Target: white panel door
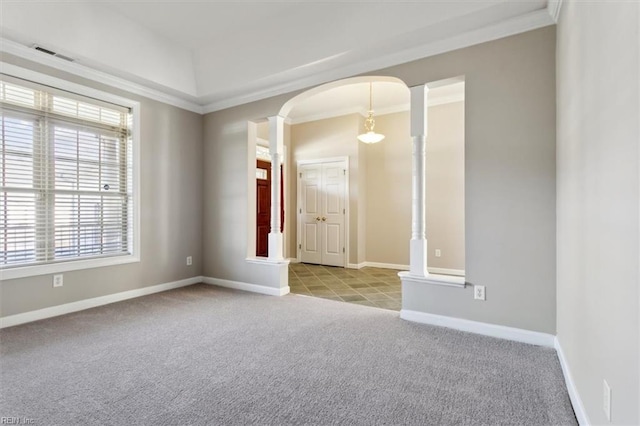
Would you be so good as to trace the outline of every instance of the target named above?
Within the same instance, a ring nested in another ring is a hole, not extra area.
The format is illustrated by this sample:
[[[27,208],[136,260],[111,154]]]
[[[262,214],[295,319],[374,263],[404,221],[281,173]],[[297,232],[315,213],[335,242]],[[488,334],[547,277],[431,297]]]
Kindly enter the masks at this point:
[[[299,165],[299,172],[300,198],[299,202],[300,214],[300,257],[302,262],[335,266],[345,266],[345,207],[346,171],[345,162],[333,162]]]
[[[322,201],[321,205],[322,209],[321,225],[322,259],[322,264],[334,266],[344,266],[345,250],[345,237],[344,232],[345,210],[345,168],[342,162],[335,163],[326,163],[322,164]]]
[[[301,188],[300,193],[301,201],[300,199],[301,212],[300,216],[301,238],[300,244],[301,256],[301,261],[307,263],[322,264],[321,233],[320,229],[321,225],[321,181],[322,165],[305,165],[299,167],[300,179],[299,183]]]

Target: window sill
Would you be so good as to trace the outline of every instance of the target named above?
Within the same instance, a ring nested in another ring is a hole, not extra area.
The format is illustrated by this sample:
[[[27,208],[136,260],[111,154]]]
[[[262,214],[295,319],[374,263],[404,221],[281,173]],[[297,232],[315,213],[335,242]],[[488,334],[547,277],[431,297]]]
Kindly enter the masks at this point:
[[[57,263],[29,266],[12,268],[0,270],[0,281],[22,278],[41,275],[53,274],[72,271],[88,269],[139,262],[140,258],[131,254],[126,256],[117,256],[69,261]]]

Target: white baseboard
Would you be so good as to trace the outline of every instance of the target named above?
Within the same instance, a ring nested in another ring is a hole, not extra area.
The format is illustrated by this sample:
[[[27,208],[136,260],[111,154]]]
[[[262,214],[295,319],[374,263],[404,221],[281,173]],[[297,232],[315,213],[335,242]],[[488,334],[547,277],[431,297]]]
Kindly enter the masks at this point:
[[[363,262],[359,264],[348,263],[347,266],[348,269],[360,269],[364,267],[366,262]]]
[[[289,263],[300,263],[299,259],[297,258],[288,258]]]
[[[525,343],[553,348],[555,347],[555,336],[550,334],[492,324],[445,316],[403,309],[400,313],[400,318],[410,321],[426,324],[446,327],[463,331]]]
[[[201,276],[165,283],[98,297],[93,298],[37,310],[0,318],[0,328],[4,328],[35,321],[62,315],[109,304],[139,297],[173,289],[187,286],[202,282],[202,277]]]
[[[399,270],[409,270],[409,265],[393,264],[388,263],[372,262],[367,261],[362,263],[366,267],[370,267],[381,268]]]
[[[360,269],[364,267],[369,267],[391,269],[403,271],[407,271],[410,269],[409,265],[366,261],[358,264],[348,264],[346,268],[356,269]],[[465,277],[465,270],[441,268],[429,267],[428,268],[429,273],[445,275],[460,276]]]
[[[566,385],[569,395],[578,423],[582,426],[587,426],[591,424],[589,420],[581,398],[577,390],[575,383],[571,374],[567,360],[565,356],[557,336],[555,339],[555,347],[562,369]]]
[[[208,277],[203,277],[202,283],[203,282],[207,284],[240,290],[257,293],[275,296],[282,296],[288,294],[290,290],[289,286],[282,288],[277,288],[247,283],[216,278]]]

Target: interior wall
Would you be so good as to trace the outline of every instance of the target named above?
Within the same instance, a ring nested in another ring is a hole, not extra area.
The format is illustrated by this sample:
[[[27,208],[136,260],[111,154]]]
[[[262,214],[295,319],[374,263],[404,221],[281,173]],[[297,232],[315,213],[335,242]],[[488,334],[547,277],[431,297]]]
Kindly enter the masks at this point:
[[[289,210],[295,212],[297,208],[297,162],[301,160],[314,160],[345,156],[349,156],[349,256],[348,263],[358,263],[359,251],[359,237],[364,231],[359,225],[358,220],[360,212],[362,190],[359,179],[361,162],[358,153],[359,148],[357,137],[360,114],[351,114],[344,116],[303,123],[291,126],[291,148],[293,189],[290,193]],[[289,248],[295,248],[296,242],[293,237]]]
[[[369,73],[400,78],[409,86],[465,75],[465,105],[465,269],[467,282],[486,286],[487,301],[474,301],[472,286],[462,289],[437,286],[425,286],[404,294],[407,309],[509,326],[555,334],[556,316],[555,263],[555,27],[539,29]],[[246,171],[247,121],[278,114],[282,105],[302,91],[297,91],[205,115],[205,175],[204,272],[206,276],[256,284],[270,285],[265,276],[266,269],[246,261]]]
[[[558,28],[557,52],[558,104],[557,188],[558,192],[557,230],[557,250],[558,340],[564,353],[574,382],[591,424],[609,424],[603,410],[603,379],[611,388],[611,424],[626,425],[640,424],[640,403],[639,247],[640,135],[640,3],[633,2],[563,2]]]
[[[376,116],[376,128],[385,135],[384,141],[378,144],[364,146],[367,184],[366,217],[366,261],[409,266],[409,241],[411,237],[411,209],[412,149],[409,111]],[[426,219],[428,246],[428,267],[460,270],[464,270],[464,101],[428,107],[428,129],[426,163],[427,184]],[[435,249],[441,249],[441,257],[435,257]]]
[[[147,99],[5,54],[1,58],[8,63],[141,102],[140,181],[141,233],[141,261],[137,263],[64,272],[64,287],[52,288],[52,275],[42,275],[18,279],[1,281],[1,316],[7,316],[154,285],[202,275],[202,248],[203,144],[203,119],[201,115]],[[186,266],[186,256],[193,256],[193,266]]]
[[[256,134],[258,138],[269,141],[269,122],[265,120],[261,121],[256,124]]]
[[[435,285],[415,286],[403,293],[403,309],[461,318],[553,334],[556,330],[555,245],[555,26],[540,29],[432,57],[375,73],[400,77],[409,87],[423,82],[436,81],[459,75],[465,75],[465,276],[468,285],[462,289]],[[473,300],[473,285],[483,285],[486,289],[486,301]]]

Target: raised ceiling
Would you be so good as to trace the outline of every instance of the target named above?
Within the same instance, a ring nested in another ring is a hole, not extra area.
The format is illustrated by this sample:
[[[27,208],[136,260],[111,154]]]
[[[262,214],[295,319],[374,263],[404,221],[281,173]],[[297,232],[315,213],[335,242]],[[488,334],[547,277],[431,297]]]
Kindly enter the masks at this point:
[[[552,24],[551,7],[546,0],[384,1],[302,1],[298,0],[262,1],[193,1],[139,0],[134,2],[93,0],[1,0],[0,51],[37,60],[42,53],[27,49],[37,44],[75,59],[75,64],[64,63],[62,58],[43,57],[42,62],[71,72],[90,74],[97,71],[116,78],[141,87],[147,93],[161,93],[176,104],[193,110],[212,111],[405,62],[449,50]]]

